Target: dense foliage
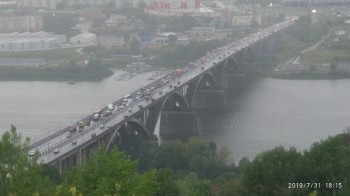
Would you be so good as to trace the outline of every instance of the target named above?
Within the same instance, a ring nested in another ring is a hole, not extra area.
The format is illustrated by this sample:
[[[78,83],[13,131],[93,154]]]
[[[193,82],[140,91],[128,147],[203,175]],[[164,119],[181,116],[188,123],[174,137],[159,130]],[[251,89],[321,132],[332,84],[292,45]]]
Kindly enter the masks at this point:
[[[104,78],[113,74],[113,72],[106,67],[101,65],[98,61],[92,60],[86,65],[77,65],[73,63],[66,65],[57,66],[33,67],[0,67],[0,78],[3,80],[59,80],[57,81],[66,80],[71,80],[75,81],[88,80],[88,81],[95,80],[100,80]]]
[[[205,55],[206,53],[223,45],[224,45],[224,41],[215,40],[212,40],[208,41],[192,41],[187,45],[183,46],[169,47],[164,47],[160,49],[150,52],[151,54],[155,54],[156,56],[155,58],[151,60],[150,64],[160,67],[181,67],[187,64],[188,62],[196,60],[201,57]]]
[[[31,158],[27,157],[29,139],[23,141],[21,135],[17,133],[15,127],[11,127],[10,131],[5,132],[2,136],[0,143],[0,195],[150,195],[164,195],[168,196],[183,195],[203,196],[218,195],[259,195],[263,196],[284,195],[332,195],[347,196],[350,192],[350,147],[350,133],[344,133],[313,144],[310,149],[300,153],[294,148],[285,149],[281,146],[261,153],[251,162],[246,158],[242,159],[237,167],[231,164],[231,155],[227,148],[216,149],[215,143],[196,138],[191,138],[186,142],[175,141],[163,143],[160,147],[150,148],[150,152],[143,151],[152,162],[145,167],[141,164],[145,162],[144,157],[134,153],[133,158],[115,149],[107,153],[102,148],[87,160],[86,164],[71,170],[60,176],[52,169],[36,163],[38,155]],[[319,183],[319,187],[289,188],[290,183]],[[337,187],[326,188],[326,183],[337,183]]]
[[[78,22],[77,18],[75,15],[71,14],[47,14],[43,16],[43,29],[44,31],[53,32],[56,34],[63,34],[67,35],[72,27],[76,25]]]

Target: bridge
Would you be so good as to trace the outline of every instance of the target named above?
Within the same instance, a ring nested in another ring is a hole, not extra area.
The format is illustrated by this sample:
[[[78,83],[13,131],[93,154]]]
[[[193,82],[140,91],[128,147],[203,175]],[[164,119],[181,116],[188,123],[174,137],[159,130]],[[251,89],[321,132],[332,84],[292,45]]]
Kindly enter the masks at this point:
[[[240,40],[209,52],[201,58],[189,64],[182,69],[177,70],[126,96],[95,113],[77,122],[79,127],[68,127],[31,144],[29,156],[33,156],[35,152],[39,154],[39,162],[53,166],[61,173],[71,168],[75,165],[81,165],[86,161],[90,151],[98,149],[103,143],[109,151],[115,145],[124,143],[128,140],[140,139],[157,143],[158,139],[155,132],[157,123],[159,123],[159,136],[166,138],[198,135],[199,131],[196,111],[217,108],[224,108],[226,103],[225,92],[236,88],[250,70],[254,70],[260,65],[259,60],[262,56],[273,53],[273,43],[278,34],[294,24],[297,18],[291,16],[284,21],[267,28],[261,29],[256,33],[247,36]]]

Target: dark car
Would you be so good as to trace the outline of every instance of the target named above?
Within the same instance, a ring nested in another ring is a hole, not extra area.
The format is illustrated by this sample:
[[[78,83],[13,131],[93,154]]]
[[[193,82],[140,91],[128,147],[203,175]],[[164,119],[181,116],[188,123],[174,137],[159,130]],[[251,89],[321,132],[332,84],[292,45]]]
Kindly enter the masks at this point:
[[[85,122],[85,125],[89,126],[91,123],[91,119],[89,118],[90,119],[85,119],[84,124]]]

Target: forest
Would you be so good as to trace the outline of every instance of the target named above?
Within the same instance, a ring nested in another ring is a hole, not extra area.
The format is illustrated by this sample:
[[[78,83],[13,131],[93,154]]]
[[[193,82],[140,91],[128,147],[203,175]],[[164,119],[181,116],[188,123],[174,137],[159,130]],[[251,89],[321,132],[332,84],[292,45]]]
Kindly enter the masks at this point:
[[[37,163],[38,154],[33,157],[28,157],[29,138],[23,138],[21,134],[17,132],[15,127],[11,126],[10,130],[5,132],[2,136],[0,142],[0,195],[117,195],[201,195],[220,195],[224,196],[237,195],[260,195],[264,196],[283,195],[333,195],[346,196],[350,195],[350,184],[349,180],[350,174],[350,133],[346,132],[328,138],[322,141],[314,143],[310,148],[301,152],[292,147],[287,149],[282,146],[278,146],[273,149],[259,153],[252,161],[245,158],[240,160],[238,166],[234,164],[231,153],[227,147],[218,148],[215,143],[197,137],[182,141],[175,140],[162,143],[160,146],[150,146],[141,154],[131,154],[124,150],[120,150],[116,147],[108,153],[102,148],[93,154],[84,165],[75,168],[61,175],[53,168]],[[317,183],[311,186],[310,183]]]

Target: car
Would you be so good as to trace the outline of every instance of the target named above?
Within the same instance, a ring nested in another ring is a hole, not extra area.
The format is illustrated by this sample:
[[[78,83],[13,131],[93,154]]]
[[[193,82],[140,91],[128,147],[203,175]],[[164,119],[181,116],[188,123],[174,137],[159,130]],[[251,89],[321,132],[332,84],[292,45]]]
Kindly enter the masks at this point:
[[[204,70],[204,67],[201,67],[202,70]]]
[[[77,123],[78,128],[81,129],[85,126],[84,122],[82,121],[81,121]]]
[[[100,129],[104,129],[104,124],[101,124]]]
[[[109,124],[108,126],[107,124],[107,129],[111,128],[113,126]]]
[[[128,118],[128,115],[126,114],[125,113],[124,118]]]
[[[128,111],[130,113],[133,111],[131,107]]]
[[[73,125],[69,125],[67,128],[69,132],[73,132],[77,131],[77,126],[76,126],[72,124]]]
[[[159,94],[161,95],[163,93],[160,89]]]
[[[169,85],[169,88],[172,88],[173,86],[174,85]]]
[[[32,157],[33,156],[35,155],[35,151],[33,150],[32,150],[27,154]]]
[[[72,137],[70,136],[72,136],[69,132],[66,137],[67,139],[70,138]]]
[[[155,98],[152,98],[152,102],[156,101],[155,100]]]
[[[138,104],[138,106],[140,109],[144,107],[143,106],[142,104]]]
[[[84,122],[85,125],[88,126],[91,124],[91,119],[86,119]]]
[[[53,150],[54,154],[55,154],[59,153],[59,149],[56,148]]]
[[[71,144],[76,145],[77,144],[77,140],[75,140],[71,142],[73,143]]]
[[[177,84],[180,84],[180,81],[177,81]]]

